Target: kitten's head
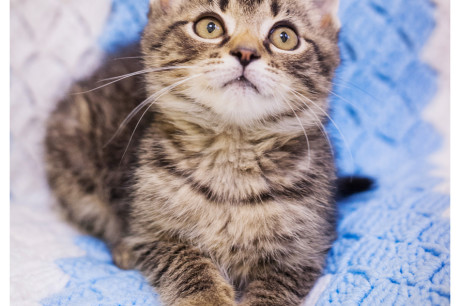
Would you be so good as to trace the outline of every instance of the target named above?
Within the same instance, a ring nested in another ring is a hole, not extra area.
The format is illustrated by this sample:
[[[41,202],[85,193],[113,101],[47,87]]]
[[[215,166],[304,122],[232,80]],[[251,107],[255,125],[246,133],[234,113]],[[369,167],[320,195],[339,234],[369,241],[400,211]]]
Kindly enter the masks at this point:
[[[141,42],[147,69],[165,69],[147,74],[148,92],[152,94],[168,86],[174,87],[167,98],[158,107],[165,109],[187,111],[187,103],[198,105],[216,114],[220,120],[236,124],[246,124],[303,110],[313,112],[315,116],[323,117],[334,71],[339,62],[337,40],[339,25],[336,15],[338,0],[151,0],[150,18]]]

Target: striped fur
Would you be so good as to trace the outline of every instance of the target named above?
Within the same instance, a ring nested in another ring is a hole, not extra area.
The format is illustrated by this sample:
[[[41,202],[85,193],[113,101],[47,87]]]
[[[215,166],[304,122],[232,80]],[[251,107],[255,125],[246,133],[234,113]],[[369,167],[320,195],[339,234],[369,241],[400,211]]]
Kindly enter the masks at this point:
[[[109,86],[83,94],[72,95],[60,103],[49,121],[46,141],[48,179],[67,217],[83,229],[105,240],[112,250],[114,261],[122,268],[136,268],[142,271],[152,286],[156,287],[165,305],[234,305],[237,301],[244,305],[299,305],[323,270],[324,259],[335,237],[335,205],[333,200],[335,172],[330,148],[322,127],[326,120],[327,100],[334,71],[338,64],[337,29],[328,14],[313,1],[247,0],[153,1],[139,52],[132,49],[129,55],[142,56],[143,63],[136,59],[110,60],[90,79],[74,86],[73,92],[94,88],[97,80],[147,69],[155,70],[124,79]],[[299,48],[291,52],[278,50],[266,40],[271,27],[280,22],[294,25],[301,40]],[[225,25],[225,35],[217,41],[209,42],[194,36],[193,24],[204,12],[219,17]],[[237,47],[253,47],[261,56],[243,69],[231,53]],[[147,97],[159,98],[152,104],[147,104],[119,131],[120,124]],[[240,72],[253,83],[252,88],[226,84]]]

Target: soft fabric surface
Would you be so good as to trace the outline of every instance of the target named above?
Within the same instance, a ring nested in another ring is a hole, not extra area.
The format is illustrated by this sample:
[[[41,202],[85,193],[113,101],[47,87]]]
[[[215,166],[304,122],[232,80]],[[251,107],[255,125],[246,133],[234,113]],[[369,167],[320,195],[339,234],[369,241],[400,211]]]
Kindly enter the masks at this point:
[[[305,303],[320,305],[448,305],[450,300],[450,228],[448,212],[450,196],[434,191],[440,179],[432,177],[429,158],[441,145],[444,139],[423,119],[422,112],[437,93],[437,73],[419,58],[435,26],[434,7],[429,0],[341,0],[340,15],[343,27],[340,39],[343,63],[339,69],[331,99],[333,124],[328,125],[335,146],[339,174],[371,175],[378,183],[374,190],[339,202],[338,238],[329,254],[325,273]],[[114,266],[106,246],[95,238],[80,235],[59,219],[49,208],[52,202],[45,185],[40,147],[44,118],[72,81],[94,70],[102,52],[114,52],[122,46],[137,39],[145,23],[148,6],[148,0],[113,0],[108,18],[94,14],[89,2],[80,0],[62,3],[53,16],[59,20],[68,14],[80,16],[73,29],[48,26],[46,31],[56,36],[56,41],[62,43],[63,36],[52,33],[74,31],[80,27],[94,29],[72,43],[85,42],[87,47],[76,50],[68,46],[64,51],[75,56],[60,55],[57,46],[37,53],[53,59],[43,63],[36,57],[17,55],[12,64],[12,115],[12,145],[12,304],[77,305],[159,305],[158,298],[138,272],[120,270]],[[12,23],[27,36],[34,32],[34,26],[25,31],[22,22],[36,15],[31,0],[16,0],[12,7]],[[67,59],[74,58],[73,69],[64,76],[55,63],[59,57]],[[18,39],[17,50],[33,50],[39,42]],[[26,60],[38,62],[48,69],[34,70]],[[100,2],[100,11],[108,13],[109,0]],[[53,288],[39,290],[42,279]],[[44,5],[56,6],[62,2],[47,0]],[[77,10],[77,3],[88,2],[87,7]],[[82,26],[82,19],[93,27]],[[27,170],[37,175],[26,175]],[[25,73],[28,69],[36,74]]]

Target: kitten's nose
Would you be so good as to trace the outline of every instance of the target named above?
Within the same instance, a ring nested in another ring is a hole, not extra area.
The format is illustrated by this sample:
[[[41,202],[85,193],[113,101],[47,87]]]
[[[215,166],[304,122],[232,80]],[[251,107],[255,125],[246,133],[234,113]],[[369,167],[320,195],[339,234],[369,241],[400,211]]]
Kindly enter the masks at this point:
[[[260,58],[260,56],[257,51],[258,50],[248,48],[240,47],[230,51],[230,54],[238,58],[240,62],[243,67],[247,66],[252,61]]]

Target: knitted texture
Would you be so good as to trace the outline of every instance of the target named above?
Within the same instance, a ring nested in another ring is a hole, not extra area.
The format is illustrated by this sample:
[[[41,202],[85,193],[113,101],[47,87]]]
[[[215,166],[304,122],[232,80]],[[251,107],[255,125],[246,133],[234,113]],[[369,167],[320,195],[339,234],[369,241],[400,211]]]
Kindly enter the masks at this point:
[[[340,38],[343,62],[334,81],[334,90],[331,96],[331,115],[333,122],[328,126],[334,145],[339,174],[372,176],[376,181],[376,187],[371,191],[339,202],[338,238],[328,257],[326,271],[329,282],[317,301],[317,305],[428,305],[448,305],[450,301],[450,226],[448,218],[443,217],[443,212],[449,208],[450,196],[438,194],[433,189],[440,180],[430,176],[428,158],[439,146],[442,140],[430,125],[423,120],[421,112],[436,92],[436,73],[418,58],[434,26],[433,7],[428,0],[342,0],[340,15],[343,27]],[[56,262],[62,270],[70,276],[67,286],[59,293],[42,300],[43,305],[67,304],[78,305],[159,305],[158,297],[137,271],[121,271],[113,265],[109,252],[103,243],[94,238],[81,236],[76,241],[77,245],[86,251],[86,255],[78,258],[63,258]],[[136,39],[146,21],[148,0],[114,0],[112,14],[100,41],[102,48],[110,52]]]
[[[104,50],[110,53],[116,52],[119,48],[138,41],[140,35],[147,22],[147,18],[149,6],[149,0],[139,0],[135,1],[129,0],[113,0],[112,7],[112,13],[109,17],[107,23],[106,28],[99,39],[99,42]]]
[[[40,300],[62,289],[70,278],[56,265],[55,260],[60,258],[81,256],[84,252],[73,243],[73,237],[78,234],[68,223],[61,220],[52,209],[53,200],[48,189],[43,158],[43,138],[45,134],[45,122],[56,103],[66,92],[72,83],[90,73],[100,64],[103,53],[96,43],[104,27],[111,8],[111,0],[10,0],[11,57],[10,62],[10,213],[10,305],[37,305]]]

